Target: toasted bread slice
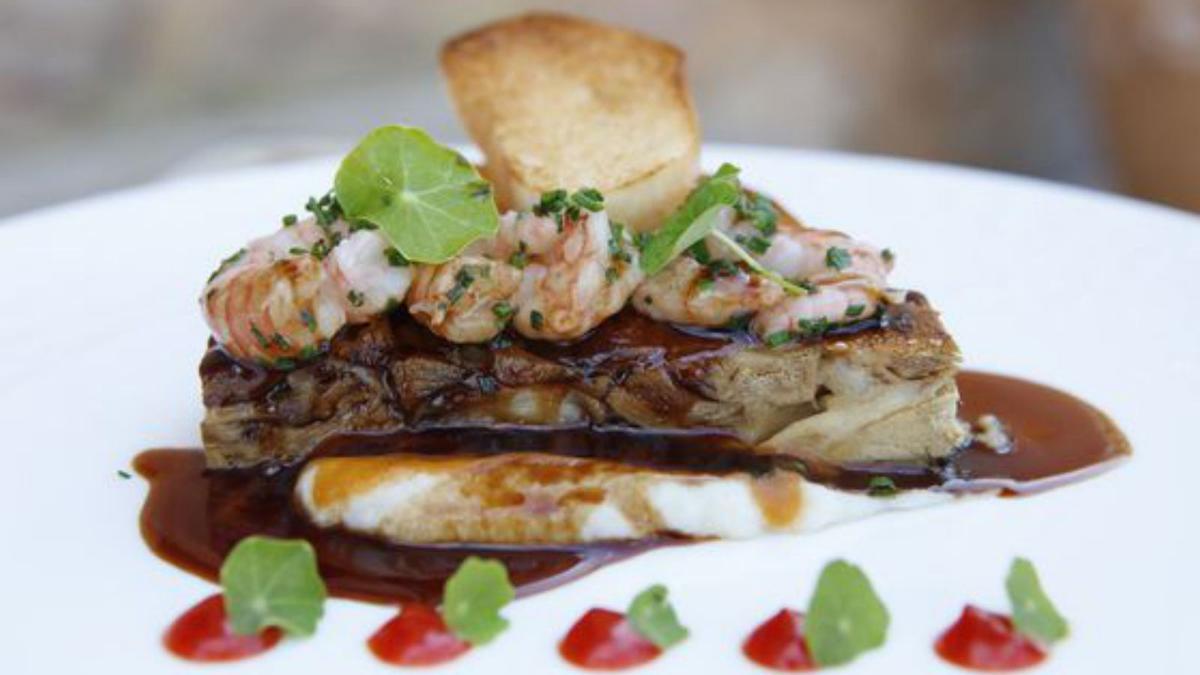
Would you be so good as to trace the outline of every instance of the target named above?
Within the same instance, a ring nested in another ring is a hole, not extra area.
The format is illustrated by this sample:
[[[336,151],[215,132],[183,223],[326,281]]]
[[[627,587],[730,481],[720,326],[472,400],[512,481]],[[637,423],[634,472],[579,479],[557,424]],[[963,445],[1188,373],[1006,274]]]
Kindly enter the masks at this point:
[[[491,24],[453,39],[443,47],[441,59],[454,103],[472,138],[486,153],[485,174],[493,181],[502,207],[527,208],[549,189],[593,187],[604,192],[610,216],[639,230],[654,229],[683,199],[698,179],[699,127],[684,76],[684,55],[678,48],[636,33],[562,15],[535,13]]]

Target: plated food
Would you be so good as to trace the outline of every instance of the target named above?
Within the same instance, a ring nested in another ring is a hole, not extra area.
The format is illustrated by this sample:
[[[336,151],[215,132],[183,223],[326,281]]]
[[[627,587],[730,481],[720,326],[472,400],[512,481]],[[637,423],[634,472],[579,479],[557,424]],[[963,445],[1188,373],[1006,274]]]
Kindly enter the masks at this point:
[[[154,451],[140,456],[136,466],[152,483],[141,526],[154,551],[191,571],[215,578],[229,551],[251,534],[305,540],[330,594],[369,600],[434,602],[472,556],[501,562],[517,592],[531,592],[655,545],[813,530],[883,511],[949,502],[966,495],[1036,491],[1107,468],[1129,455],[1128,443],[1102,413],[1069,395],[1016,379],[959,371],[960,352],[927,297],[888,284],[896,253],[841,232],[811,227],[743,183],[739,168],[727,164],[706,175],[699,166],[699,132],[678,49],[640,35],[559,15],[531,15],[487,26],[447,43],[442,59],[453,99],[486,160],[479,168],[416,128],[389,126],[372,131],[345,157],[329,191],[222,261],[203,287],[200,310],[213,333],[201,365],[204,452]]]

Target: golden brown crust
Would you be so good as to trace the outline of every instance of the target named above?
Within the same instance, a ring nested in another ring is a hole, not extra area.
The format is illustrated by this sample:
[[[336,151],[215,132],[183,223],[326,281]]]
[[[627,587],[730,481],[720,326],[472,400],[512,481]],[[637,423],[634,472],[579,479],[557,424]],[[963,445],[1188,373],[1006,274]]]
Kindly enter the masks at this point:
[[[639,229],[653,228],[680,203],[694,183],[699,149],[699,127],[685,79],[683,53],[672,45],[629,31],[557,14],[534,13],[487,25],[449,41],[442,50],[441,61],[454,103],[472,138],[481,146],[487,158],[486,174],[495,183],[500,203],[515,208],[528,205],[547,189],[594,187],[606,194],[610,215]]]

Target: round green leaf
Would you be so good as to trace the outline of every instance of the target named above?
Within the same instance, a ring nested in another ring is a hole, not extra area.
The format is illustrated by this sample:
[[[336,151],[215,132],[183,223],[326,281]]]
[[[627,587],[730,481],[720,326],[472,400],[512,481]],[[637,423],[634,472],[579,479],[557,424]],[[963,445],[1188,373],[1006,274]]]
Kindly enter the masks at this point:
[[[890,618],[888,612],[861,569],[843,560],[838,560],[830,563],[823,569],[810,602],[805,622],[807,644],[814,659],[822,666],[832,666],[847,663],[864,652],[881,646],[885,641]]]
[[[323,612],[326,590],[318,571],[315,553],[308,541],[251,536],[240,541],[227,556],[220,570],[220,581],[223,588],[225,609],[232,629],[238,634],[253,634],[267,627],[277,627],[294,636],[312,635]]]
[[[495,560],[485,560],[472,556],[467,558],[445,584],[441,613],[444,621],[458,637],[475,645],[485,644],[507,629],[509,622],[498,612],[515,598],[515,590],[509,580],[505,565]]]
[[[376,225],[405,258],[417,262],[434,264],[448,261],[477,239],[495,234],[498,226],[498,215],[490,186],[467,160],[451,149],[440,145],[421,129],[399,126],[384,126],[371,131],[344,159],[335,178],[335,191],[343,212],[349,220],[365,220]]]

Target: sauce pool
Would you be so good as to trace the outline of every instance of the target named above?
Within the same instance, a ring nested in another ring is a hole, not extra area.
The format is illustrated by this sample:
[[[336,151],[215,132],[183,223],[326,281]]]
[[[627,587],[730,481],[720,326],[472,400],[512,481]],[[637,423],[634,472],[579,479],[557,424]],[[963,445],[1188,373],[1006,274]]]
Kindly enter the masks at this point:
[[[282,632],[276,628],[268,628],[254,635],[241,635],[233,632],[228,622],[222,595],[216,594],[205,599],[181,615],[168,629],[163,637],[164,646],[172,653],[186,660],[202,662],[223,662],[245,659],[262,653],[274,647],[281,640]]]
[[[440,664],[452,660],[470,649],[471,645],[457,637],[446,625],[439,612],[432,606],[422,603],[407,603],[401,606],[399,614],[386,623],[368,639],[368,646],[371,652],[383,662],[405,666],[424,666]]]
[[[608,609],[594,608],[583,615],[572,627],[560,643],[559,648],[560,655],[567,661],[581,668],[599,670],[613,670],[631,668],[653,660],[662,653],[660,648],[636,632],[623,614]]]
[[[1010,618],[1004,615],[986,611],[972,605],[967,605],[957,621],[940,636],[935,643],[935,651],[941,658],[960,667],[983,671],[1012,671],[1031,667],[1040,663],[1046,658],[1046,652],[1037,644],[1017,631]]]
[[[651,548],[680,542],[676,540],[566,546],[399,546],[338,529],[314,527],[292,502],[293,486],[300,466],[207,471],[203,452],[196,450],[149,450],[138,455],[133,465],[151,486],[139,520],[144,540],[159,557],[189,572],[215,581],[224,556],[241,539],[252,534],[307,539],[317,552],[320,571],[331,595],[382,603],[411,602],[437,603],[444,583],[467,556],[477,555],[502,561],[520,595],[538,592]],[[809,479],[842,489],[865,490],[873,477],[886,476],[899,488],[933,488],[952,491],[1002,490],[1010,494],[1030,493],[1081,479],[1116,465],[1130,454],[1126,440],[1103,413],[1069,394],[1024,380],[968,371],[957,376],[962,398],[960,416],[969,421],[989,412],[1000,417],[1013,441],[1012,451],[1001,453],[977,443],[934,466],[867,464],[836,468],[831,474],[810,470]],[[465,429],[447,428],[378,434],[344,434],[330,439],[316,455],[380,454],[424,448],[440,454],[515,452],[522,448],[627,461],[636,465],[705,473],[772,470],[775,458],[757,455],[734,438],[708,432],[667,433],[648,430],[579,428],[560,430],[502,427]]]
[[[756,628],[742,645],[743,653],[752,661],[764,667],[775,670],[796,672],[814,670],[818,667],[809,652],[804,631],[805,614],[788,609],[781,609],[778,613]]]

